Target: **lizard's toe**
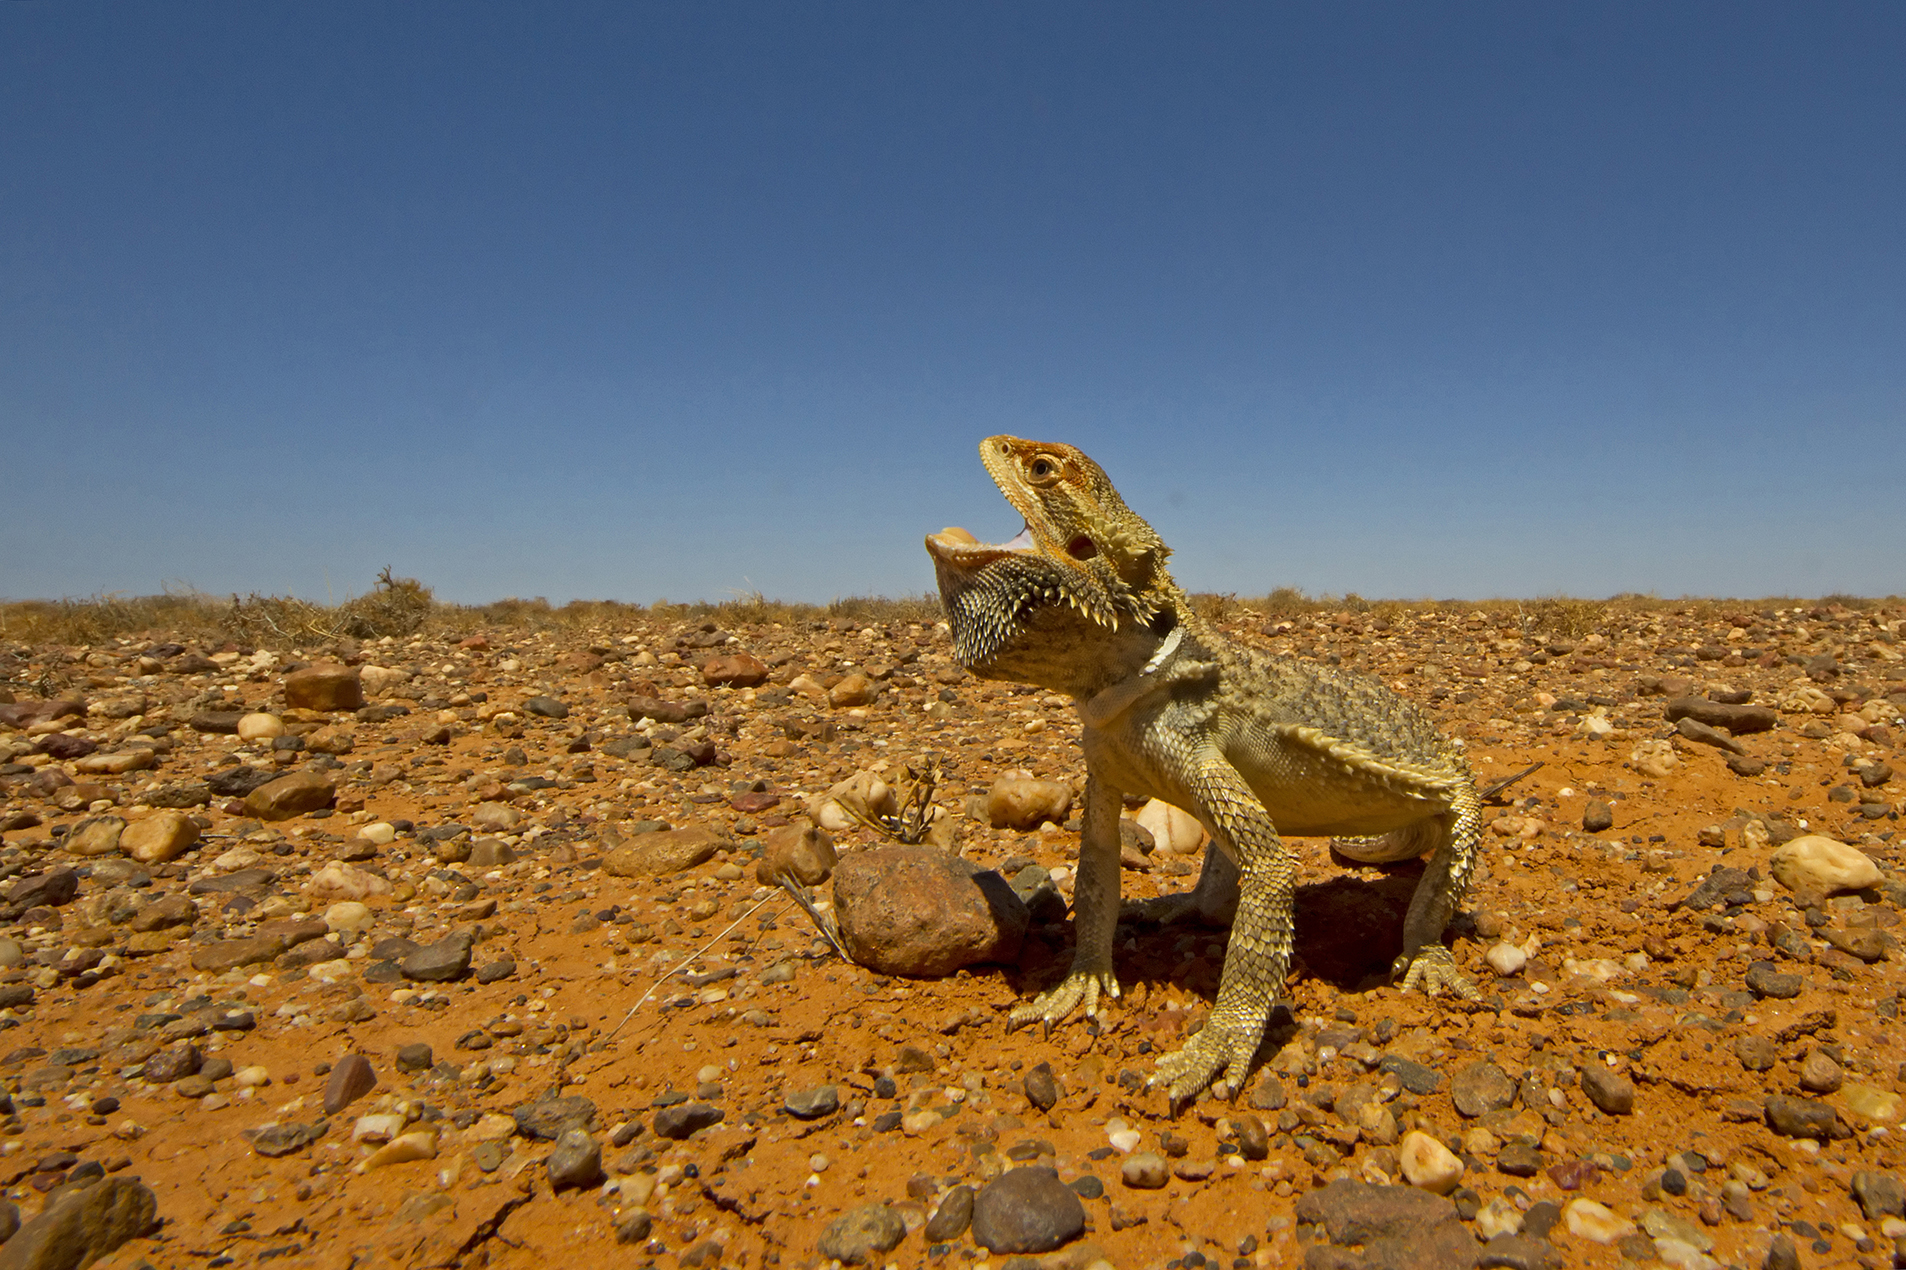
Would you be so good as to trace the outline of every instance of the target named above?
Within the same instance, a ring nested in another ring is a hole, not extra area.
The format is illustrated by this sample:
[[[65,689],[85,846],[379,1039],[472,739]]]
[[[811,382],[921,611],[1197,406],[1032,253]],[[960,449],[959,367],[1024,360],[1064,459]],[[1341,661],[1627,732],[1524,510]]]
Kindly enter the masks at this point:
[[[1033,1001],[1017,1007],[1009,1016],[1009,1027],[1016,1028],[1037,1021],[1050,1025],[1063,1019],[1082,1004],[1087,1016],[1097,1015],[1100,991],[1115,999],[1120,994],[1116,979],[1110,972],[1101,974],[1087,971],[1071,973],[1065,980]]]
[[[1209,1086],[1217,1096],[1227,1098],[1243,1088],[1248,1078],[1251,1063],[1262,1037],[1262,1027],[1224,1026],[1208,1023],[1182,1049],[1158,1060],[1154,1083],[1161,1080],[1167,1083],[1173,1108],[1187,1104]]]
[[[1402,975],[1401,990],[1406,992],[1420,985],[1427,995],[1435,997],[1445,988],[1463,999],[1476,1001],[1480,994],[1467,978],[1456,968],[1449,950],[1440,943],[1424,947],[1413,957],[1406,955],[1398,958],[1393,968],[1393,975]]]

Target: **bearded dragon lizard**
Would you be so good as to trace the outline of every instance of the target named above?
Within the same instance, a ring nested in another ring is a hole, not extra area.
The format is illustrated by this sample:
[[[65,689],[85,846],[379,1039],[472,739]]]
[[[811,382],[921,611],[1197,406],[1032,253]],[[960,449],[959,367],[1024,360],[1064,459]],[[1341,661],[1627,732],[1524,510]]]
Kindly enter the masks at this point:
[[[1183,1048],[1158,1060],[1156,1075],[1179,1106],[1207,1088],[1224,1097],[1242,1090],[1293,956],[1294,862],[1280,836],[1340,835],[1336,849],[1362,861],[1398,861],[1431,854],[1405,919],[1403,952],[1391,969],[1405,988],[1477,996],[1441,941],[1477,862],[1481,805],[1466,761],[1422,712],[1374,679],[1237,645],[1200,617],[1164,567],[1169,550],[1152,526],[1129,510],[1099,466],[1074,447],[995,436],[979,447],[987,471],[1027,524],[1016,539],[992,546],[955,527],[926,538],[958,661],[979,677],[1037,685],[1070,697],[1078,706],[1087,770],[1075,902],[1075,957],[1063,982],[1012,1012],[1012,1024],[1056,1023],[1078,1008],[1096,1016],[1101,998],[1120,995],[1111,955],[1120,909],[1120,808],[1123,795],[1158,797],[1195,815],[1214,842],[1194,891],[1134,906],[1139,916],[1163,921],[1194,916],[1231,927],[1217,998],[1207,1021]]]

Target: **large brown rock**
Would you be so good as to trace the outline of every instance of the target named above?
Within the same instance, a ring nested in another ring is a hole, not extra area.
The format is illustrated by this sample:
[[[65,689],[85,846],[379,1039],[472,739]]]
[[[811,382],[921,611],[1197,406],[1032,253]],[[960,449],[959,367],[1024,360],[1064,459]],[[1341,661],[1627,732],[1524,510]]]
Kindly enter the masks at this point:
[[[262,820],[282,820],[335,805],[336,789],[331,780],[317,772],[304,770],[290,773],[258,787],[245,797],[245,806],[248,813]]]
[[[711,658],[702,667],[703,680],[710,686],[751,687],[758,686],[767,680],[770,671],[765,663],[750,654],[741,653]]]
[[[293,672],[285,677],[283,687],[286,705],[291,708],[324,711],[356,710],[366,704],[359,672],[355,668],[332,664],[318,664]]]
[[[120,1175],[103,1179],[91,1186],[67,1193],[26,1224],[0,1250],[0,1270],[79,1270],[154,1228],[157,1214],[157,1198],[153,1191],[135,1176]]]
[[[712,829],[703,825],[680,829],[666,830],[638,835],[612,848],[604,856],[603,871],[618,877],[666,877],[703,863],[714,856],[727,842]]]
[[[118,846],[123,853],[141,863],[166,863],[191,849],[199,841],[200,831],[197,823],[178,810],[164,810],[126,826],[119,835]]]
[[[837,866],[834,879],[835,912],[845,948],[856,962],[883,973],[923,977],[944,976],[973,963],[1016,960],[1030,918],[1024,904],[1000,874],[926,847],[888,847],[850,852]]]

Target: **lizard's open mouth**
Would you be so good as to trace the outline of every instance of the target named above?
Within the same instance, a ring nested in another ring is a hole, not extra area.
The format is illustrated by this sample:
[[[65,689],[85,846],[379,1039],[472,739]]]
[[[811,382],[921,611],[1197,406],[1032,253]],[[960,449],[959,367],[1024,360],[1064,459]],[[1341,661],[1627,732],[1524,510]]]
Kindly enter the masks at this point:
[[[1011,540],[996,544],[981,543],[970,531],[960,527],[949,527],[926,538],[926,545],[936,560],[961,572],[970,572],[1012,554],[1035,553],[1039,550],[1028,525],[1022,525],[1022,529]]]

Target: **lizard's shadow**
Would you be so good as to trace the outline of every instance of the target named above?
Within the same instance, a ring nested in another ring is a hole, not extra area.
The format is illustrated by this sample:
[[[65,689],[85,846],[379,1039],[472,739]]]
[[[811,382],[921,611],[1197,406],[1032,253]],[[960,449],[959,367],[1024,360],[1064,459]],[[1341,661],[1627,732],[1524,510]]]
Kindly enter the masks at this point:
[[[1297,886],[1294,894],[1295,962],[1302,976],[1323,979],[1345,992],[1357,992],[1388,983],[1391,964],[1402,951],[1403,921],[1425,866],[1421,860],[1385,866],[1360,866],[1354,871]],[[1216,998],[1227,929],[1186,923],[1168,926],[1121,922],[1114,963],[1122,985],[1178,986],[1210,1001]],[[1052,946],[1058,927],[1046,927],[1043,933],[1047,948],[1021,960],[1018,989],[1023,993],[1042,991],[1061,976],[1070,959],[1070,945]],[[1188,945],[1207,954],[1188,957]]]

